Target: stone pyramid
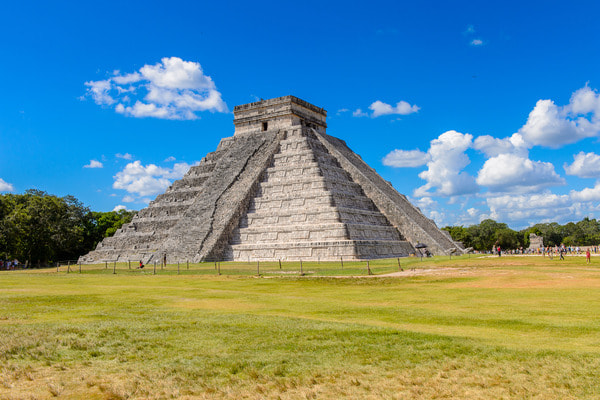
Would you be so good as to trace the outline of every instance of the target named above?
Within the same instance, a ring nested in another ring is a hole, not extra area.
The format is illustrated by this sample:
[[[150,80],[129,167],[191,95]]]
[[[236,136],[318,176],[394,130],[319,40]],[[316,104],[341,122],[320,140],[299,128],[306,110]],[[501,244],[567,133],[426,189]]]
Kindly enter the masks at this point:
[[[286,96],[238,106],[234,110],[235,136],[222,139],[215,152],[209,153],[181,179],[177,181],[112,236],[103,240],[96,249],[81,258],[82,262],[141,260],[145,262],[162,261],[165,256],[168,262],[223,260],[249,261],[262,260],[347,260],[398,257],[417,253],[414,246],[423,242],[434,254],[449,254],[462,248],[371,168],[341,140],[326,134],[326,111],[293,96]]]

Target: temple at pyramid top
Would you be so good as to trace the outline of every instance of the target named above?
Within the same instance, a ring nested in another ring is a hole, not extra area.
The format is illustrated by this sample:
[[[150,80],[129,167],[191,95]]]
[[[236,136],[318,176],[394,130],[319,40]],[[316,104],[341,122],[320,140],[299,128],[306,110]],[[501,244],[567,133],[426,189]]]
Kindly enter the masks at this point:
[[[305,101],[293,96],[285,96],[241,105],[234,107],[234,115],[235,135],[241,135],[251,133],[256,133],[274,129],[290,129],[294,127],[298,127],[305,126],[309,128],[313,128],[321,133],[325,133],[327,127],[326,122],[327,112],[323,109],[315,106]]]
[[[125,261],[130,260],[174,262],[220,260],[353,260],[407,256],[419,252],[415,249],[425,244],[434,254],[449,254],[462,251],[460,245],[452,240],[447,232],[442,231],[348,147],[344,141],[326,134],[326,111],[294,96],[286,96],[238,106],[234,108],[235,135],[223,138],[214,152],[209,153],[181,179],[175,182],[112,236],[103,240],[93,252],[81,257],[80,262]]]

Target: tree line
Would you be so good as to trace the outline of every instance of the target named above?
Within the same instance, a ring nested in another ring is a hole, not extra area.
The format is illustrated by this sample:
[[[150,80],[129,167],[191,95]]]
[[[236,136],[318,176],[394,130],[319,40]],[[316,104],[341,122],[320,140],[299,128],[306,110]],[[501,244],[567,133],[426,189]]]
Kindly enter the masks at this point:
[[[505,249],[516,249],[529,247],[529,235],[533,233],[543,237],[545,247],[565,245],[565,246],[595,246],[600,244],[600,221],[586,217],[577,223],[570,222],[562,226],[556,222],[548,223],[540,223],[519,231],[512,230],[506,224],[497,222],[491,219],[487,219],[478,224],[467,227],[461,226],[447,226],[441,229],[448,231],[454,240],[462,242],[465,247],[471,247],[477,250],[484,251],[491,250],[494,245],[498,245]]]
[[[58,197],[39,190],[31,189],[22,194],[8,194],[0,195],[0,259],[17,259],[23,263],[45,265],[55,261],[74,260],[94,249],[103,238],[113,235],[123,224],[131,221],[136,212],[123,210],[107,212],[92,211],[73,196]],[[561,226],[557,222],[537,224],[519,231],[512,230],[506,224],[487,219],[478,224],[467,227],[461,226],[447,226],[441,229],[448,231],[454,240],[462,242],[465,247],[472,247],[476,250],[484,251],[491,250],[494,245],[498,245],[505,249],[527,248],[529,244],[529,235],[533,233],[544,237],[544,246],[587,246],[600,244],[600,220],[586,218],[576,223],[571,222]]]
[[[53,261],[74,260],[95,248],[102,239],[115,233],[123,224],[131,221],[136,212],[123,210],[107,212],[92,211],[73,196],[58,197],[39,190],[31,189],[22,194],[8,194],[0,195],[0,259],[18,259],[21,263],[45,265]]]

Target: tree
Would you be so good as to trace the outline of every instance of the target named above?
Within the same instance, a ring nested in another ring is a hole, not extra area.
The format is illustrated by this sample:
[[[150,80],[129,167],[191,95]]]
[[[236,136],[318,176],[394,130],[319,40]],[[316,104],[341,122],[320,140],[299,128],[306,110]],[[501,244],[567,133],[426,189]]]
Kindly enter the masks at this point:
[[[471,234],[468,229],[462,226],[456,226],[454,227],[448,226],[441,228],[449,232],[453,240],[461,242],[465,247],[472,247],[472,243],[473,239]]]
[[[90,212],[86,221],[86,237],[85,241],[88,251],[96,247],[97,245],[103,238],[112,236],[117,230],[121,228],[123,224],[131,222],[132,218],[138,212],[134,211],[120,210],[119,211],[101,212]]]
[[[501,228],[497,230],[494,235],[499,246],[503,249],[516,249],[520,247],[519,236],[517,232],[507,227],[505,228]]]
[[[498,240],[497,231],[505,229],[510,229],[506,224],[497,222],[491,219],[486,219],[479,224],[471,226],[467,228],[473,239],[472,246],[475,249],[482,251],[487,251],[492,249]]]
[[[16,258],[23,262],[45,264],[50,261],[75,259],[93,249],[102,238],[111,235],[125,223],[130,221],[135,213],[131,211],[107,212],[109,213],[92,212],[73,196],[58,197],[39,190],[28,190],[23,195],[15,194],[0,195],[0,257],[9,259]]]

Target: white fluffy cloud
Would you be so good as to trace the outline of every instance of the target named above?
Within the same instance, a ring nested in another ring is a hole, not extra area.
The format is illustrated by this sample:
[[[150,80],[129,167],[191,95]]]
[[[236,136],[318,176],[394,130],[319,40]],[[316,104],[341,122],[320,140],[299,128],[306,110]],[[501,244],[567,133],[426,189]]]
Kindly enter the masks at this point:
[[[428,154],[417,149],[415,150],[400,150],[396,149],[391,152],[384,157],[382,161],[384,165],[398,168],[403,167],[418,167],[426,164],[430,160],[430,156]]]
[[[200,64],[195,62],[185,61],[178,57],[162,58],[161,63],[153,65],[144,65],[139,71],[127,74],[121,74],[118,70],[113,77],[106,80],[86,82],[87,94],[92,97],[97,104],[115,107],[116,112],[129,116],[142,118],[147,117],[166,119],[194,119],[198,118],[197,112],[205,111],[218,112],[228,112],[227,107],[210,76],[205,75]]]
[[[493,157],[507,153],[518,155],[524,157],[528,157],[528,148],[526,143],[523,138],[519,133],[515,133],[510,137],[501,139],[486,135],[477,137],[473,143],[473,148],[474,148],[482,152],[488,157]]]
[[[133,157],[130,153],[126,153],[122,154],[121,153],[117,153],[115,156],[118,158],[119,158],[127,160],[131,160]]]
[[[505,195],[487,198],[487,204],[491,212],[490,217],[498,221],[513,222],[519,222],[524,225],[532,224],[540,222],[557,221],[567,215],[572,215],[572,199],[567,195],[559,195],[548,192],[526,195]]]
[[[95,160],[90,160],[90,163],[86,165],[83,166],[83,168],[103,168],[103,163],[99,161]]]
[[[568,106],[566,106],[566,111],[573,115],[585,115],[590,113],[597,114],[593,116],[598,118],[600,113],[600,96],[597,92],[586,85],[573,93]]]
[[[554,148],[558,148],[566,144],[573,143],[589,137],[597,137],[600,132],[600,99],[598,93],[587,86],[574,92],[568,105],[560,107],[550,100],[539,100],[531,112],[525,125],[519,130],[525,141],[531,144]]]
[[[426,184],[416,189],[414,193],[415,197],[421,197],[434,195],[441,196],[452,196],[473,193],[479,190],[473,177],[465,172],[460,171],[471,162],[465,152],[472,144],[472,135],[468,134],[464,134],[454,131],[448,131],[439,136],[437,139],[432,140],[428,154],[430,159],[427,163],[428,169],[420,173],[419,177],[427,181]]]
[[[377,100],[370,105],[368,109],[373,110],[372,117],[377,117],[383,115],[397,114],[402,115],[406,115],[418,112],[420,108],[415,105],[411,105],[405,101],[399,101],[395,107],[389,104]]]
[[[110,94],[112,87],[110,80],[102,80],[98,81],[91,81],[85,82],[85,85],[88,86],[87,93],[90,97],[91,96],[98,105],[112,105],[115,101]]]
[[[564,166],[565,171],[568,175],[572,175],[577,176],[583,178],[600,178],[600,156],[592,152],[588,153],[581,152],[573,156],[575,161],[569,165],[565,163]]]
[[[564,179],[559,176],[555,171],[553,164],[548,162],[535,161],[513,154],[501,154],[487,160],[478,174],[477,181],[479,185],[488,187],[491,191],[514,192],[512,191],[525,192],[529,192],[538,191],[542,188],[550,186],[561,185],[565,183]]]
[[[117,211],[123,210],[127,210],[126,206],[122,205],[117,205],[117,207],[116,205],[112,211],[119,212]]]
[[[360,108],[352,112],[353,117],[365,117],[369,115],[369,114],[362,111]]]
[[[10,192],[14,191],[14,186],[11,184],[5,181],[1,178],[0,179],[0,192]]]
[[[363,112],[360,108],[355,110],[352,114],[355,117],[365,117],[369,116],[375,118],[384,115],[406,115],[418,112],[421,108],[415,105],[411,105],[405,101],[400,101],[394,106],[383,102],[379,100],[377,100],[368,107],[373,113]]]
[[[136,161],[127,164],[123,170],[119,172],[114,176],[115,180],[112,188],[125,190],[129,193],[141,196],[150,196],[158,194],[165,191],[171,184],[173,180],[182,178],[192,165],[185,163],[177,163],[171,168],[165,168],[150,164],[146,166],[142,165],[140,161]]]
[[[584,202],[596,202],[600,201],[600,182],[597,182],[594,188],[586,188],[580,191],[571,191],[570,194],[571,198],[575,201]]]

